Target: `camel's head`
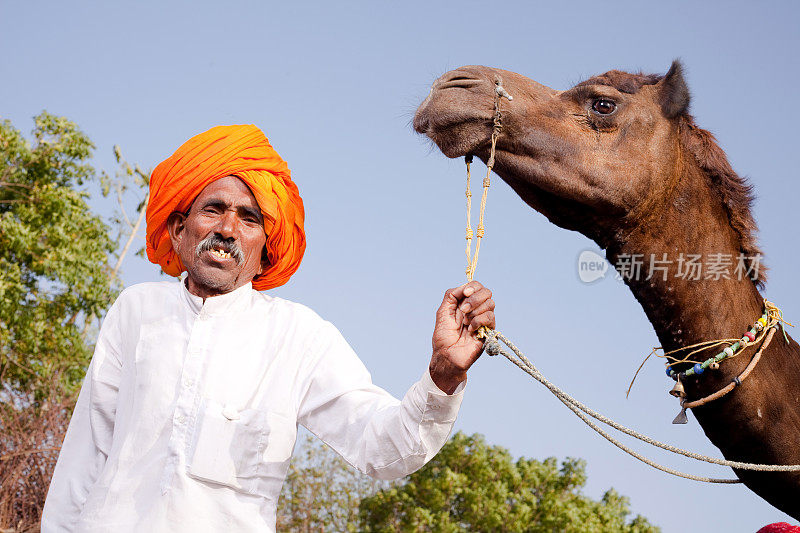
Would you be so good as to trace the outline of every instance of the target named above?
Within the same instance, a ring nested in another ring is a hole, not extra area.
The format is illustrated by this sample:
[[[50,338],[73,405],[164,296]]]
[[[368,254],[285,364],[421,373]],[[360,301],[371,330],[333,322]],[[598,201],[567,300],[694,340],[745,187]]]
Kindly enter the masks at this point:
[[[644,75],[613,71],[588,79],[567,90],[557,91],[516,73],[482,66],[467,66],[448,72],[435,81],[429,95],[416,112],[414,126],[417,132],[426,134],[449,158],[473,154],[484,160],[488,159],[497,82],[514,98],[501,100],[502,128],[497,144],[496,171],[530,205],[560,226],[580,231],[602,243],[612,233],[621,231],[625,222],[649,209],[654,201],[674,184],[675,169],[679,162],[677,144],[680,117],[688,111],[689,95],[680,63],[674,62],[666,75]]]

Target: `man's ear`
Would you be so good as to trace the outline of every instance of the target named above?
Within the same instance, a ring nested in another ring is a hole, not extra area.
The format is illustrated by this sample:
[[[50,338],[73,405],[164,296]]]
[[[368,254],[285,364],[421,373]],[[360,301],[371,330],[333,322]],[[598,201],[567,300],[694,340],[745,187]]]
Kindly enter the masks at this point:
[[[270,268],[271,264],[269,260],[266,245],[262,248],[260,268],[257,275],[259,275],[266,271]]]
[[[173,249],[177,250],[178,244],[182,236],[182,233],[185,228],[185,223],[187,216],[187,214],[175,211],[169,215],[166,226],[172,243]]]

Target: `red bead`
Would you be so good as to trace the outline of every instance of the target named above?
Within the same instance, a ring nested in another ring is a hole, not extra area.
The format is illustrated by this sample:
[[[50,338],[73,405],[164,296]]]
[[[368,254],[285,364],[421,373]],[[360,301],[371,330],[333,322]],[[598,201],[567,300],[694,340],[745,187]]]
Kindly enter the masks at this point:
[[[755,340],[755,336],[752,332],[748,331],[744,333],[744,336],[748,338],[751,342]]]

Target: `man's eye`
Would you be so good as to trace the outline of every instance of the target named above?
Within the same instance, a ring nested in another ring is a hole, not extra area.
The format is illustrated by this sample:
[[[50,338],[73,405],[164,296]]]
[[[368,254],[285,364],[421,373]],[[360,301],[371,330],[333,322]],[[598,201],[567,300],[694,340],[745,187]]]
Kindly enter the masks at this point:
[[[612,100],[604,98],[596,99],[592,104],[592,109],[597,113],[603,115],[608,115],[612,113],[616,110],[616,104]]]

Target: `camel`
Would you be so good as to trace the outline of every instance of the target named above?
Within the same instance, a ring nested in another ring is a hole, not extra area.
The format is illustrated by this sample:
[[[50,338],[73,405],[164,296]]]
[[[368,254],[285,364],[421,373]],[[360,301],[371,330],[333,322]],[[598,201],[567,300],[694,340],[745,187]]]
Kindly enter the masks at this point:
[[[633,258],[661,260],[655,275],[647,276],[647,261],[639,276],[629,272],[623,279],[643,308],[665,351],[713,339],[741,337],[765,311],[762,290],[766,277],[755,235],[757,228],[751,213],[752,189],[733,169],[712,134],[698,127],[689,112],[690,95],[681,63],[675,60],[665,75],[635,74],[614,70],[588,79],[565,91],[555,90],[514,72],[481,66],[465,66],[441,75],[415,114],[413,128],[433,141],[447,157],[475,156],[488,161],[498,83],[514,98],[500,101],[502,129],[497,140],[494,170],[526,203],[558,226],[584,234],[606,251],[606,259],[620,271]],[[778,331],[747,380],[726,396],[691,410],[709,439],[730,460],[771,464],[800,464],[800,345]],[[796,519],[800,519],[800,474],[734,470],[739,479],[760,497]],[[683,382],[688,402],[702,398],[726,386],[745,369],[758,346],[752,344],[739,355]],[[685,259],[692,254],[729,261],[731,268],[711,274],[687,276]],[[694,356],[701,362],[719,352],[719,348]]]

